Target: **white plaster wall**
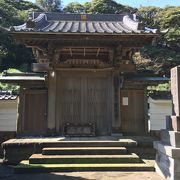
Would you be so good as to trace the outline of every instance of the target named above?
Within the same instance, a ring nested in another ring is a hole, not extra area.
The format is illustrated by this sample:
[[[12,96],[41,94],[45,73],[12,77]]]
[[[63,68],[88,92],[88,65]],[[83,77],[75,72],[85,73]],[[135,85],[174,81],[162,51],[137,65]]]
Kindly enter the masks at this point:
[[[16,129],[17,112],[17,100],[0,100],[0,131],[16,131],[17,127]]]
[[[172,113],[172,101],[170,100],[155,100],[151,98],[148,99],[149,105],[149,114],[150,118],[149,119],[149,123],[150,125],[149,130],[156,130],[165,129],[166,127],[166,117],[167,115],[171,115]]]

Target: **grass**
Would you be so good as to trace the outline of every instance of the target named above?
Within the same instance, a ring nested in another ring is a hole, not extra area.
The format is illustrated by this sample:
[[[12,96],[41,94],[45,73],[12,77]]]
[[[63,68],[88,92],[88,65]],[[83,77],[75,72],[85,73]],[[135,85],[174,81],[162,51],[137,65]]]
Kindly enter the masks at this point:
[[[23,72],[17,69],[11,68],[10,68],[5,71],[8,73],[21,73]]]

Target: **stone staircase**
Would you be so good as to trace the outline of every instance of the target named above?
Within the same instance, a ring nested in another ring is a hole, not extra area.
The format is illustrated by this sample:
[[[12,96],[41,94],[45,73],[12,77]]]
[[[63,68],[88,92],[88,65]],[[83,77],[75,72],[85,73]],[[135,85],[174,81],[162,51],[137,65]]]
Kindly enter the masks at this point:
[[[31,155],[28,160],[21,161],[18,165],[14,167],[14,173],[45,172],[61,172],[84,171],[154,171],[154,164],[142,160],[139,156],[134,153],[128,153],[128,147],[133,147],[137,146],[136,141],[129,142],[123,141],[125,142],[111,141],[73,141],[69,142],[63,141],[58,143],[52,143],[46,144],[46,147],[43,147],[41,154],[36,153]]]

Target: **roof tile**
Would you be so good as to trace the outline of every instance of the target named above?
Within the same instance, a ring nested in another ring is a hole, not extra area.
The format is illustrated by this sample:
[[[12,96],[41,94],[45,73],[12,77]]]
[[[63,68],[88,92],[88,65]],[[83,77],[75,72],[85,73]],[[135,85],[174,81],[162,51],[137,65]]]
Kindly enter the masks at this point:
[[[31,13],[29,16],[30,18],[27,23],[24,24],[19,26],[15,26],[11,29],[18,32],[21,31],[44,32],[65,33],[101,33],[108,34],[137,33],[141,33],[146,32],[146,28],[139,30],[138,28],[143,26],[139,26],[139,22],[135,20],[134,19],[132,15],[122,14],[102,14],[104,15],[96,14],[84,14],[83,17],[86,16],[85,20],[81,18],[83,14],[73,14],[51,13]],[[148,33],[152,33],[153,32],[148,29]],[[28,22],[31,26],[28,27]]]

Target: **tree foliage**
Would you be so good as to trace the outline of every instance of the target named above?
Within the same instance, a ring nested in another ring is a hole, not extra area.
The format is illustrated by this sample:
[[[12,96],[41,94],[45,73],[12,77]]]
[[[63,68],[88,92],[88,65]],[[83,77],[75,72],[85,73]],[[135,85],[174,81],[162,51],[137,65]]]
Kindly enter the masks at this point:
[[[107,14],[116,14],[129,11],[129,8],[131,7],[127,7],[120,4],[115,1],[111,0],[93,0],[90,2],[85,4],[86,10],[89,13]]]
[[[138,11],[140,18],[144,22],[147,27],[154,27],[160,30],[163,30],[168,29],[168,32],[167,32],[162,40],[163,42],[164,45],[165,43],[168,47],[172,47],[175,48],[175,45],[178,52],[180,49],[180,5],[179,7],[169,6],[165,7],[164,9],[150,6],[151,7],[141,7]]]
[[[81,4],[77,2],[73,2],[68,4],[64,9],[64,12],[75,13],[82,13],[99,14],[116,14],[120,13],[129,12],[133,10],[133,8],[128,6],[125,6],[116,2],[117,1],[109,0],[93,0],[89,2],[84,3],[86,4]]]
[[[23,22],[27,16],[28,11],[39,10],[39,8],[37,6],[30,2],[22,0],[0,0],[0,25],[3,26],[8,27],[12,25],[15,25],[23,23]]]
[[[180,58],[180,53],[166,47],[161,47],[163,46],[159,45],[157,46],[151,47],[153,46],[148,46],[141,49],[140,53],[136,53],[134,56],[134,59],[137,65],[137,68],[139,72],[143,73],[158,74],[162,76],[164,76],[164,75],[168,77],[170,76],[170,69],[175,66],[180,64],[179,60]]]
[[[84,7],[82,4],[81,4],[77,2],[72,2],[68,4],[63,10],[64,12],[73,13],[85,13],[86,11],[85,5]]]
[[[138,63],[138,69],[143,72],[148,72],[169,76],[170,74],[170,69],[175,66],[180,64],[180,11],[180,7],[176,7],[168,6],[164,8],[160,8],[149,6],[151,7],[141,7],[138,11],[138,15],[140,16],[140,20],[144,22],[147,27],[153,27],[159,29],[159,31],[163,31],[168,29],[168,30],[163,36],[163,33],[161,37],[158,41],[157,45],[153,47],[151,46],[142,48],[141,50],[141,54],[137,55],[136,53],[135,59]]]
[[[30,49],[28,49],[23,45],[16,45],[15,42],[14,44],[12,39],[8,34],[4,33],[0,33],[0,70],[2,70],[6,69],[10,67],[19,68],[25,67],[25,64],[27,64],[27,69],[24,70],[30,70],[30,66],[34,59],[33,55]]]
[[[57,11],[61,11],[61,0],[36,0],[36,4],[40,6],[43,10],[47,12],[50,11],[50,12]]]
[[[1,71],[10,67],[18,68],[27,67],[26,71],[27,70],[30,70],[30,65],[34,60],[32,53],[30,49],[28,49],[22,45],[16,45],[13,41],[11,37],[6,33],[0,29],[0,69]],[[0,26],[8,27],[13,25],[22,24],[27,17],[27,13],[30,11],[35,10],[39,10],[39,8],[35,5],[34,4],[27,1],[21,0],[0,0]]]
[[[173,45],[174,49],[176,45],[177,50],[180,51],[180,6],[178,7],[167,7],[161,10],[157,15],[157,20],[159,24],[159,26],[161,30],[169,28],[167,29],[169,29],[168,33],[164,36],[165,40],[166,42],[167,40],[167,46],[168,44],[171,48]]]
[[[161,9],[161,8],[153,6],[150,6],[146,7],[142,7],[138,9],[138,14],[140,17],[140,21],[143,21],[146,27],[155,28],[157,28],[157,24],[158,26],[156,19],[156,17],[158,13]]]

